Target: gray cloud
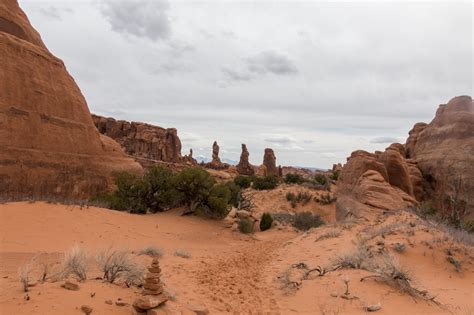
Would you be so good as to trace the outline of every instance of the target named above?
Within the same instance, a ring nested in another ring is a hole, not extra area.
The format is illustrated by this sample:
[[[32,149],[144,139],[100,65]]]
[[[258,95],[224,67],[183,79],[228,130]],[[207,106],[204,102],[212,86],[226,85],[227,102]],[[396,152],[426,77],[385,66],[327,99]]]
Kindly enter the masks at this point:
[[[222,158],[238,160],[240,144],[245,142],[250,152],[250,162],[261,164],[265,146],[274,148],[278,164],[327,167],[337,162],[345,162],[351,151],[361,149],[369,151],[382,150],[394,140],[404,142],[414,122],[432,120],[439,104],[448,102],[453,96],[473,93],[472,3],[451,1],[414,3],[406,1],[353,2],[347,1],[258,1],[250,6],[244,1],[178,1],[168,2],[93,0],[69,1],[47,0],[38,1],[18,0],[49,49],[64,62],[81,89],[92,112],[107,113],[121,119],[147,122],[164,127],[175,127],[182,138],[184,154],[192,147],[196,153],[210,157],[212,141],[217,140],[222,150]],[[66,1],[73,10],[58,21],[54,8],[50,17],[40,9],[52,7],[63,8]]]
[[[168,0],[102,0],[101,12],[108,20],[114,31],[133,35],[150,39],[154,41],[161,39],[165,39],[169,37],[171,33],[170,21],[168,16],[169,4]]]
[[[396,143],[400,142],[400,138],[392,137],[377,137],[370,140],[370,143],[377,144],[381,144]]]
[[[49,6],[47,7],[43,7],[39,8],[39,12],[46,17],[59,21],[62,20],[63,15],[67,13],[71,13],[73,9],[69,8],[65,8],[53,6]]]
[[[254,56],[246,58],[247,69],[251,72],[257,73],[261,74],[272,73],[276,75],[285,75],[294,74],[298,72],[296,67],[292,61],[285,55],[275,51],[264,51]]]

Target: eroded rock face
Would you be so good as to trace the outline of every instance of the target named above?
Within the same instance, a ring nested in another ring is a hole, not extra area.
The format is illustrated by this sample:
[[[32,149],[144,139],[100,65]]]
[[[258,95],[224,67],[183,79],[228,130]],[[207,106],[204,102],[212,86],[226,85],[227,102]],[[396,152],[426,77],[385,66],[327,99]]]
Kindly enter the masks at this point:
[[[100,133],[110,137],[119,143],[124,149],[127,154],[143,158],[167,162],[172,162],[176,163],[181,161],[181,142],[178,136],[176,128],[168,128],[166,129],[161,127],[139,122],[131,122],[98,116],[92,115],[93,121]]]
[[[246,175],[254,175],[254,170],[253,166],[249,163],[249,153],[245,144],[242,144],[242,152],[241,154],[239,163],[237,165],[237,170],[239,174]]]
[[[229,165],[221,162],[219,155],[220,148],[216,141],[214,141],[212,148],[212,160],[211,162],[206,164],[205,166],[208,168],[219,170],[224,169],[229,167]]]
[[[273,149],[270,148],[266,148],[264,152],[263,163],[266,169],[266,175],[273,175],[277,176],[279,175],[279,171],[276,165],[276,158]]]
[[[360,217],[369,217],[375,214],[377,210],[397,210],[416,205],[417,202],[411,193],[407,192],[400,188],[401,186],[412,192],[412,184],[409,176],[408,167],[404,159],[401,155],[402,146],[396,144],[387,148],[385,152],[371,153],[361,150],[353,152],[344,166],[339,176],[337,192],[336,217],[339,220],[343,219],[349,215]],[[395,170],[402,169],[407,172],[402,178]],[[386,164],[390,170],[388,172]]]
[[[44,45],[39,35],[32,27],[15,0],[3,0],[0,5],[0,196],[58,196],[70,198],[86,198],[109,189],[113,184],[113,172],[121,171],[142,172],[141,167],[123,153],[111,139],[100,136],[93,123],[85,100],[74,80],[68,73],[62,61],[51,54]]]
[[[407,149],[407,157],[415,160],[426,182],[426,188],[427,198],[433,201],[435,207],[440,210],[450,211],[450,204],[447,200],[457,194],[460,202],[464,202],[470,213],[474,213],[474,108],[472,99],[469,95],[452,98],[446,105],[440,105],[433,120],[429,124],[417,123],[410,132],[406,143]]]

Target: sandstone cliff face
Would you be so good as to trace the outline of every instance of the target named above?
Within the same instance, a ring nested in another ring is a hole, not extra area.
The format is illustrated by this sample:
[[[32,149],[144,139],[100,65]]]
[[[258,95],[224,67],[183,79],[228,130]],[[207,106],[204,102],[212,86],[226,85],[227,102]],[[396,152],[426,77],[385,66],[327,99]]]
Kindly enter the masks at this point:
[[[181,142],[177,134],[177,130],[173,128],[166,129],[161,127],[138,122],[130,122],[121,120],[117,120],[96,115],[92,115],[93,121],[100,133],[110,137],[119,143],[124,149],[127,154],[138,157],[143,158],[167,162],[180,162],[182,158],[181,153]]]
[[[39,35],[31,26],[28,20],[16,1],[5,0],[0,3],[0,196],[6,197],[25,196],[49,196],[53,195],[71,198],[85,198],[108,189],[113,184],[112,173],[124,170],[141,173],[141,167],[126,156],[112,140],[100,136],[93,123],[85,100],[73,79],[68,73],[62,61],[51,54],[44,45]]]
[[[428,198],[434,202],[436,209],[450,211],[450,203],[449,199],[457,194],[458,201],[466,204],[469,213],[474,214],[474,108],[472,99],[469,95],[452,98],[446,105],[440,105],[432,122],[428,124],[417,123],[410,132],[406,144],[407,149],[406,156],[416,162],[426,182],[426,191]]]

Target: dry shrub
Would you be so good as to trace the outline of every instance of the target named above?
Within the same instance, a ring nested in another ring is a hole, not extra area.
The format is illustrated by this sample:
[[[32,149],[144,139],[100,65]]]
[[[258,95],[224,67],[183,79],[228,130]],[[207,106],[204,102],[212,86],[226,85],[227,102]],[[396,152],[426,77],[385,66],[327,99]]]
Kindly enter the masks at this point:
[[[161,257],[164,255],[164,251],[162,249],[152,245],[150,245],[140,250],[138,253],[139,257],[141,255],[147,255],[151,257]]]
[[[339,237],[341,234],[341,230],[337,228],[333,228],[333,229],[328,230],[320,235],[321,236],[317,237],[315,241],[318,241],[326,239]]]
[[[20,281],[22,286],[23,292],[28,292],[30,283],[30,274],[32,270],[32,261],[30,261],[30,262],[22,266],[18,269],[18,273]]]
[[[401,222],[392,222],[394,223],[387,224],[378,228],[372,230],[368,232],[369,238],[373,238],[378,236],[382,236],[394,234],[396,231],[404,227],[404,224]]]
[[[137,263],[132,260],[129,250],[121,250],[109,248],[109,249],[101,251],[97,254],[96,259],[98,265],[103,274],[103,279],[108,282],[113,283],[120,278],[124,279],[126,283],[136,283],[140,282],[140,278],[143,278],[143,270]]]
[[[406,245],[404,243],[400,243],[396,242],[398,243],[393,244],[392,248],[397,252],[400,253],[402,253],[406,251]]]
[[[87,272],[89,268],[89,259],[87,253],[80,247],[76,245],[66,252],[62,264],[62,270],[60,276],[61,278],[65,278],[71,275],[71,274],[75,276],[82,281],[87,279]]]
[[[372,267],[371,261],[372,257],[372,254],[369,249],[365,243],[362,242],[358,244],[356,249],[338,256],[332,261],[332,265],[336,268],[351,269],[361,269],[370,270]]]
[[[187,250],[181,249],[179,249],[175,251],[174,255],[178,257],[185,258],[191,258],[192,256]]]

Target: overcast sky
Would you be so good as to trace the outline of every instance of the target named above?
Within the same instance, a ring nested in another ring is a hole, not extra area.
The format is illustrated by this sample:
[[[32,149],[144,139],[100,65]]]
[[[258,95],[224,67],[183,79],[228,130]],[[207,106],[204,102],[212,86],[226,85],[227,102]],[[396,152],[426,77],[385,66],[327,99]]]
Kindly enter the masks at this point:
[[[248,145],[251,163],[261,164],[265,146],[275,149],[278,164],[329,168],[333,163],[343,162],[354,149],[381,150],[394,141],[404,142],[411,126],[418,121],[431,121],[438,105],[457,95],[473,95],[473,47],[472,2],[385,2],[205,1],[130,0],[52,1],[20,0],[20,4],[50,50],[63,61],[86,97],[91,112],[120,119],[141,121],[165,127],[176,127],[182,141],[184,154],[192,147],[196,155],[211,156],[212,141],[217,140],[221,148],[221,157],[238,160],[241,142]]]

